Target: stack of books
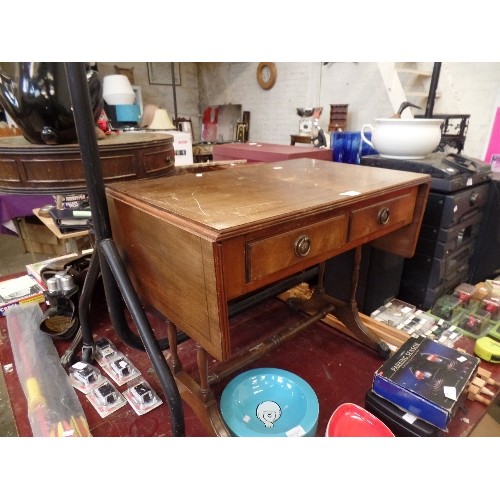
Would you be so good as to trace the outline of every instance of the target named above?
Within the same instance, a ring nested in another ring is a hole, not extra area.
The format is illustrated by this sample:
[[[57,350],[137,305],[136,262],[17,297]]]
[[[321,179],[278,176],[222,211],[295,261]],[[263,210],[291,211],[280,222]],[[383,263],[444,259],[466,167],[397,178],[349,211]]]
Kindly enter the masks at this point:
[[[2,281],[0,281],[0,316],[4,316],[9,307],[19,304],[30,302],[35,302],[40,303],[45,301],[44,292],[46,288],[32,276],[28,275],[24,275],[17,278],[13,278]]]
[[[91,213],[90,209],[70,208],[65,208],[59,209],[55,207],[50,209],[49,213],[54,222],[62,233],[79,230],[85,230],[89,228],[89,224],[91,220]]]

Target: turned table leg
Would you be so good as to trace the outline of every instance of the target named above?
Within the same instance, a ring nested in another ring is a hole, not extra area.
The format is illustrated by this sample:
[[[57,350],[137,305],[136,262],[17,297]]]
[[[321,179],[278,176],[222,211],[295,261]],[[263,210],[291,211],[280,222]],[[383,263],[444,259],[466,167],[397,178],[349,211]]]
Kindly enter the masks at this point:
[[[353,334],[358,339],[374,348],[384,360],[389,358],[391,354],[389,346],[366,328],[359,315],[356,298],[356,294],[361,264],[361,246],[355,248],[354,262],[351,280],[351,291],[349,304],[338,304],[334,314]]]
[[[190,375],[184,371],[183,367],[178,355],[177,346],[177,327],[171,321],[167,320],[167,334],[170,346],[169,352],[167,358],[171,367],[174,377],[182,399],[194,412],[205,428],[215,436],[225,437],[230,436],[229,431],[222,418],[218,403],[215,399],[209,385],[208,368],[208,357],[207,353],[201,346],[197,345],[197,365],[200,381],[199,383]]]
[[[169,344],[169,358],[173,374],[181,370],[182,370],[182,365],[178,356],[177,343],[177,328],[174,323],[167,319],[167,336]]]
[[[391,354],[389,346],[366,328],[359,314],[356,299],[356,291],[360,272],[361,254],[361,247],[356,247],[354,263],[351,280],[351,287],[349,303],[337,299],[325,293],[323,280],[325,263],[320,264],[318,276],[318,284],[314,288],[311,298],[290,298],[286,301],[292,309],[312,314],[324,308],[326,304],[333,304],[334,308],[332,313],[339,321],[345,325],[356,339],[376,351],[382,358],[387,359]]]

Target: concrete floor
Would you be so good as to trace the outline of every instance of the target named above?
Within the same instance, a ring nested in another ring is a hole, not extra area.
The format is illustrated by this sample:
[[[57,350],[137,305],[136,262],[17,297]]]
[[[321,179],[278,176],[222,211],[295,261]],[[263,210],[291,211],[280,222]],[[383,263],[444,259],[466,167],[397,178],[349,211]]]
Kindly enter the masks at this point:
[[[0,234],[0,277],[2,277],[26,270],[25,266],[30,263],[36,262],[42,260],[52,257],[52,255],[25,252],[23,244],[21,239],[14,235],[10,235]]]

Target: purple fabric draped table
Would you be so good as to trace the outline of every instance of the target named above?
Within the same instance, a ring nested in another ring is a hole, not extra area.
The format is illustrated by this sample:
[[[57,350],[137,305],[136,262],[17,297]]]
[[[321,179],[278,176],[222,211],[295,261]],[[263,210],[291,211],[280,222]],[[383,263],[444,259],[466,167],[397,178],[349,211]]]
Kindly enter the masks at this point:
[[[33,209],[41,207],[48,204],[54,204],[54,197],[50,195],[16,194],[8,194],[0,193],[0,234],[16,235],[18,234],[3,225],[14,218],[33,215]]]

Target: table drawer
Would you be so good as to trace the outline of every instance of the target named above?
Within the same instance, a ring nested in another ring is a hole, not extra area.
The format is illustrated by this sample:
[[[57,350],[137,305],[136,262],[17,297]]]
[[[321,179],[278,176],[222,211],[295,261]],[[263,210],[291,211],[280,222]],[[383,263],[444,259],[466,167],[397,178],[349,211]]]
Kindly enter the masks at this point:
[[[246,282],[251,282],[292,266],[306,260],[311,266],[315,261],[324,260],[318,258],[325,255],[334,250],[338,249],[346,242],[348,217],[345,213],[341,213],[337,216],[326,220],[273,236],[258,240],[251,241],[246,244]]]
[[[387,229],[397,225],[409,224],[412,220],[416,201],[417,189],[408,192],[400,196],[383,200],[374,204],[357,209],[352,210],[351,215],[351,219],[349,240],[353,241],[357,239],[362,238],[383,229]]]

